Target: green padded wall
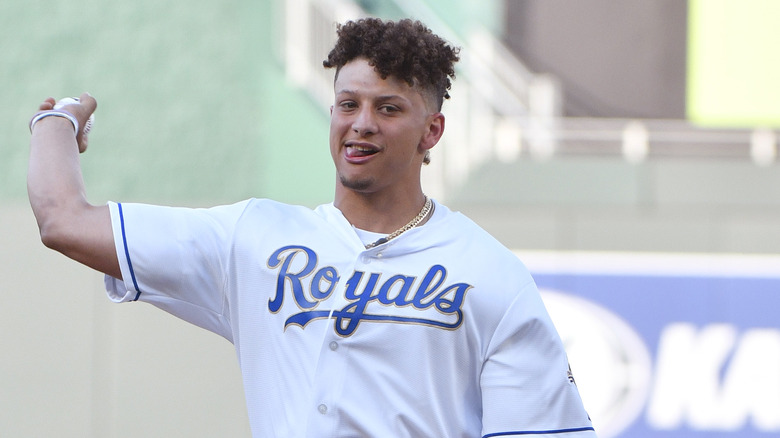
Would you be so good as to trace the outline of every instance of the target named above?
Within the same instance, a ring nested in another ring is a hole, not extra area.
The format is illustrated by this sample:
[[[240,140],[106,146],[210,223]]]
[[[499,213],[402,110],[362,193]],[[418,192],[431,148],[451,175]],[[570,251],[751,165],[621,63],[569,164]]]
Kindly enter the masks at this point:
[[[96,204],[110,200],[196,205],[230,202],[253,196],[310,204],[328,201],[332,195],[332,172],[327,146],[327,114],[313,106],[306,96],[286,85],[271,47],[278,6],[275,2],[243,0],[178,2],[75,0],[66,1],[33,0],[23,2],[9,1],[0,3],[0,30],[2,49],[0,68],[5,105],[0,106],[0,154],[0,199],[24,200],[28,137],[27,120],[46,96],[61,97],[88,91],[99,100],[95,129],[90,138],[90,150],[81,157],[90,200]]]

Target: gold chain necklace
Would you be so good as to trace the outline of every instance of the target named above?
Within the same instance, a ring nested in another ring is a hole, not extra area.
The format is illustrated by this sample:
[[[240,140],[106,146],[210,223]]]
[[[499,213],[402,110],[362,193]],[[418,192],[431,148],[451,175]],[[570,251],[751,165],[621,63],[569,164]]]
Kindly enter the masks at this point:
[[[372,243],[365,245],[366,250],[377,246],[385,243],[397,237],[403,233],[416,226],[428,215],[432,207],[432,202],[429,197],[425,196],[426,200],[424,205],[418,215],[405,225],[392,233]]]

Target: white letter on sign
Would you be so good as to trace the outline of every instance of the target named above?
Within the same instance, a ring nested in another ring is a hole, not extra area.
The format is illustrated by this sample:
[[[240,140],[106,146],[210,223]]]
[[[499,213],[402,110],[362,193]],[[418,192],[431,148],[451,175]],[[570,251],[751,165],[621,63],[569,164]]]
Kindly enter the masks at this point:
[[[658,345],[656,372],[647,413],[647,422],[658,429],[673,429],[681,426],[683,419],[688,418],[696,429],[704,423],[717,422],[719,413],[711,410],[714,399],[719,398],[720,372],[735,343],[737,330],[734,326],[726,324],[712,324],[699,331],[695,325],[687,323],[670,324],[662,333]]]

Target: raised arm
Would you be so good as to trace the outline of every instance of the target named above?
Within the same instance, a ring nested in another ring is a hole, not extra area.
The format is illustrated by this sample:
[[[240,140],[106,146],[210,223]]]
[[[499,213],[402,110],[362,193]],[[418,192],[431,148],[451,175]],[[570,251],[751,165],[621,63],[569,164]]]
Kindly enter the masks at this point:
[[[115,250],[110,216],[108,206],[93,206],[87,200],[80,165],[79,153],[86,151],[88,138],[83,132],[75,133],[73,124],[68,118],[51,116],[39,119],[32,128],[27,182],[29,199],[40,230],[41,239],[44,245],[96,270],[121,279],[121,273]],[[97,104],[94,98],[85,93],[80,98],[80,103],[66,106],[65,110],[75,116],[82,128],[91,114],[95,111]],[[55,105],[54,99],[48,98],[39,106],[40,111],[50,111]]]

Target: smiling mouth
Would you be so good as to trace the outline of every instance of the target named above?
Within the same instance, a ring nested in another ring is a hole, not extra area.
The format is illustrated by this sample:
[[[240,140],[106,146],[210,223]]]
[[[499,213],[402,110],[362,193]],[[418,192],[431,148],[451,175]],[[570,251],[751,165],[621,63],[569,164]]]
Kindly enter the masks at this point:
[[[370,156],[376,154],[379,150],[375,147],[359,144],[346,144],[346,156],[349,158],[357,158]]]

